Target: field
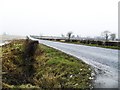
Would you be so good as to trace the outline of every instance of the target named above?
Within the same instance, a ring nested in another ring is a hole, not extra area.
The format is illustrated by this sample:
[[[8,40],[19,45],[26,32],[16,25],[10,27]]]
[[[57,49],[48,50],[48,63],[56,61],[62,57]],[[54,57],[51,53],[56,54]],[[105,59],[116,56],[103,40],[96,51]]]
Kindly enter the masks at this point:
[[[89,43],[88,45],[87,40],[85,43],[78,41],[60,41],[58,42],[68,43],[77,44],[90,46],[99,47],[105,48],[114,49],[120,50],[119,42],[117,46],[113,46],[103,45],[93,44]]]
[[[5,43],[3,42],[15,39],[24,39],[26,37],[24,36],[12,35],[0,35],[0,43]]]

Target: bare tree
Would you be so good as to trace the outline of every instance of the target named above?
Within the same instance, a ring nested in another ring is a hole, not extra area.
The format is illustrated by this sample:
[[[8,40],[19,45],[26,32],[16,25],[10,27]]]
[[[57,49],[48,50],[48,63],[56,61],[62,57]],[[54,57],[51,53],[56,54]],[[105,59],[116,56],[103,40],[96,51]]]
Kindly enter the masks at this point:
[[[65,37],[62,33],[61,36],[61,37]]]
[[[79,35],[77,35],[76,38],[79,39],[82,37]]]
[[[115,40],[116,36],[117,35],[113,33],[111,34],[110,35],[112,40]]]
[[[68,41],[70,41],[72,34],[71,30],[70,32],[67,33]]]
[[[70,36],[73,38],[75,38],[75,35]]]
[[[80,35],[77,35],[77,38],[80,38]]]
[[[104,37],[107,42],[110,35],[110,31],[109,31],[105,30],[107,31],[102,32],[102,36]]]

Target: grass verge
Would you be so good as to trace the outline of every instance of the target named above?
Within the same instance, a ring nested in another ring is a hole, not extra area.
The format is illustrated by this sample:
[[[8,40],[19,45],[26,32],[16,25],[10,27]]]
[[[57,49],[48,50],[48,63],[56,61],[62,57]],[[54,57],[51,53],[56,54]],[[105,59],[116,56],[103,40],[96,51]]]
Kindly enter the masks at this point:
[[[37,44],[31,43],[34,41],[19,40],[15,40],[17,41],[13,41],[9,44],[2,47],[2,55],[3,69],[2,69],[5,74],[3,74],[3,88],[10,88],[18,90],[18,89],[23,88],[27,88],[25,89],[31,88],[36,90],[37,89],[44,89],[49,88],[47,89],[60,88],[79,88],[83,89],[87,88],[91,88],[92,80],[91,71],[91,67],[83,62],[83,61],[77,59],[64,53],[54,49],[41,44]]]
[[[57,42],[67,43],[76,44],[89,46],[99,47],[103,48],[114,49],[120,50],[120,46],[119,45],[117,46],[108,46],[95,44],[85,44],[81,43],[78,41],[79,42],[74,42],[70,41],[70,42],[63,41],[59,41]]]

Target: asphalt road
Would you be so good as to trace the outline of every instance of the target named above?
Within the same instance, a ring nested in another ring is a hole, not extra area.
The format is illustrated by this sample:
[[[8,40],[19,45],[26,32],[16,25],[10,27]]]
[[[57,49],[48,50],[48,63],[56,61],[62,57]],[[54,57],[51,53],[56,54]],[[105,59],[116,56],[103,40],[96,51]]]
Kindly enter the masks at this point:
[[[118,88],[118,50],[102,48],[98,47],[87,46],[83,45],[71,44],[66,43],[56,42],[45,40],[39,40],[39,43],[49,46],[64,52],[78,58],[82,60],[88,64],[90,64],[93,68],[94,66],[94,68],[96,72],[96,78],[94,82],[94,87],[97,88]]]

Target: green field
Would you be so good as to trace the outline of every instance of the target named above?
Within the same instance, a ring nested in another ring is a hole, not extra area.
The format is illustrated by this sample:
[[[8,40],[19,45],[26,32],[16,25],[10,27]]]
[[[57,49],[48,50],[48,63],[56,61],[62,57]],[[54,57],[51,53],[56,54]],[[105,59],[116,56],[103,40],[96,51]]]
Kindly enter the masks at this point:
[[[10,88],[18,90],[18,89],[23,88],[31,88],[35,90],[38,89],[43,89],[43,90],[47,88],[49,89],[58,88],[91,88],[92,80],[91,71],[92,73],[91,67],[83,62],[83,61],[77,59],[64,53],[54,49],[41,44],[34,43],[33,41],[25,40],[15,40],[10,43],[10,44],[3,46],[2,51],[3,56],[2,57],[3,67],[2,69],[4,73],[3,76],[3,88]]]
[[[60,41],[58,42],[68,43],[77,44],[89,46],[99,47],[112,49],[116,49],[120,50],[120,46],[107,46],[103,45],[91,44],[85,44],[78,41],[79,42],[75,42],[69,41],[70,42],[66,41],[68,42],[64,41]]]

